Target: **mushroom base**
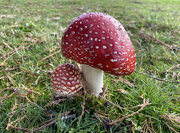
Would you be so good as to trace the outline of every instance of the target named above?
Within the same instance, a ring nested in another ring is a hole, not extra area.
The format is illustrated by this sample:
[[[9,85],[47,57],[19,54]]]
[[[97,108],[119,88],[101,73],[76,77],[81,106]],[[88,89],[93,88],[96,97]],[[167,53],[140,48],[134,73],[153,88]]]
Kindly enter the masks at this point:
[[[99,69],[91,67],[87,65],[81,65],[82,71],[85,81],[85,85],[87,92],[87,93],[92,94],[96,96],[100,96],[98,95],[104,91],[102,89],[103,85],[103,71]]]

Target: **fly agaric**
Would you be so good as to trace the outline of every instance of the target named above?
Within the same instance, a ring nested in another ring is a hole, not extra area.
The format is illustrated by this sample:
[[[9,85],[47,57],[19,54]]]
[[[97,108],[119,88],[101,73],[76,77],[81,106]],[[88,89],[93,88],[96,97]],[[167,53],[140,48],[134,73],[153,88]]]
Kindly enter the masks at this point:
[[[107,14],[94,12],[91,13],[85,13],[74,19],[67,28],[64,33],[62,37],[62,41],[61,46],[63,55],[67,58],[71,59],[81,64],[83,76],[84,76],[86,89],[91,93],[97,96],[102,92],[103,82],[103,71],[118,76],[126,75],[130,75],[134,70],[136,66],[136,60],[135,51],[130,39],[122,24],[112,17]]]
[[[82,87],[82,80],[81,75],[78,69],[76,69],[74,65],[69,63],[64,63],[66,64],[61,64],[57,66],[53,72],[52,76],[51,77],[51,85],[53,89],[56,93],[57,94],[67,95],[68,94],[70,95],[75,93],[81,89]]]

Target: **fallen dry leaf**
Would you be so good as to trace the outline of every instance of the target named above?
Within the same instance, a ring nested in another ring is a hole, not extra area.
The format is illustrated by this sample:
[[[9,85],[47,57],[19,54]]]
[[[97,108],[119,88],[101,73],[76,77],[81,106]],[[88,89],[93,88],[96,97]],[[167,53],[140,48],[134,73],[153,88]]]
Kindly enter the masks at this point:
[[[118,81],[119,81],[130,86],[132,88],[134,88],[134,83],[131,83],[127,80],[120,77],[119,77]]]
[[[114,91],[118,92],[118,91],[124,94],[129,94],[129,92],[120,88]]]
[[[0,18],[13,18],[17,15],[1,15]]]
[[[53,20],[56,21],[60,19],[60,17],[54,17]]]

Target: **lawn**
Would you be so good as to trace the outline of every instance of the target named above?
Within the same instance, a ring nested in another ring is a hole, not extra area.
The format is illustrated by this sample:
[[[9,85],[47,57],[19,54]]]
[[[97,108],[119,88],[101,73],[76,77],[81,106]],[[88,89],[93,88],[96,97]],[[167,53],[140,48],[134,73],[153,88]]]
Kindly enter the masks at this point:
[[[42,0],[38,1],[32,0],[0,0],[0,132],[48,132],[67,132],[71,133],[110,132],[125,132],[129,133],[133,132],[166,133],[180,132],[180,0],[137,0],[139,1],[131,0],[83,0]],[[60,64],[69,62],[75,64],[75,62],[64,57],[61,52],[61,38],[65,29],[74,18],[86,12],[103,12],[109,14],[119,21],[124,26],[130,37],[136,52],[136,57],[137,65],[135,71],[130,76],[118,77],[105,73],[104,76],[104,93],[98,98],[88,95],[84,95],[83,88],[77,95],[56,97],[50,84],[50,78],[54,69]]]

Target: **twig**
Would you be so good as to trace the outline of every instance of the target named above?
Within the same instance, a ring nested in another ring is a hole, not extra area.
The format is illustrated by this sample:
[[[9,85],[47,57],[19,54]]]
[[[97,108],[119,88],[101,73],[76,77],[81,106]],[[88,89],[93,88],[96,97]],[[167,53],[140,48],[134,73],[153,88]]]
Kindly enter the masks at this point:
[[[49,55],[39,61],[43,61],[52,56],[55,54],[59,53],[61,50],[59,50],[55,52],[54,53]]]
[[[33,132],[41,130],[50,126],[56,122],[59,115],[59,114],[55,116],[56,117],[49,120],[47,120],[47,121],[40,124],[41,126],[37,128],[31,129],[18,127],[11,125],[14,123],[16,123],[26,117],[27,115],[24,116],[16,120],[15,121],[8,124],[6,130],[10,129],[8,128],[11,127],[9,128],[20,130],[20,131]],[[66,119],[75,118],[76,116],[76,114],[74,114],[68,115],[69,111],[61,114],[61,118],[59,119],[63,120]]]
[[[15,53],[12,54],[1,63],[1,65],[4,65],[7,60],[12,57]]]
[[[145,73],[137,72],[139,71],[134,71],[134,72],[147,76],[156,80],[163,81],[163,82],[176,83],[180,84],[180,81],[171,81],[163,79],[162,79],[155,77],[152,76]]]
[[[11,48],[8,44],[3,41],[5,40],[2,40],[4,45],[6,45],[9,49],[13,50],[13,48]]]
[[[0,72],[7,71],[11,71],[21,68],[19,67],[16,67],[12,68],[7,68],[0,71]]]
[[[16,122],[20,121],[26,117],[27,115],[22,116],[24,117],[19,118],[14,121],[9,123],[9,121],[6,128],[7,131],[9,128],[10,126],[11,128],[13,123],[18,123]]]
[[[11,112],[10,112],[6,115],[9,116],[10,116],[16,113],[18,111],[16,110]],[[22,108],[21,111],[26,111],[26,109],[24,108]]]
[[[156,41],[161,45],[165,46],[170,49],[172,50],[175,49],[180,49],[177,45],[173,45],[171,46],[163,42],[152,35],[151,35],[147,33],[142,32],[144,31],[140,31],[139,35],[141,36],[139,37],[146,39],[147,40],[149,38],[152,40]]]
[[[168,125],[168,122],[164,122],[165,124],[169,129],[170,130],[176,133],[180,133],[175,130],[175,129]]]
[[[25,87],[9,87],[11,88],[0,89],[0,91],[9,90],[17,90],[22,89],[32,93],[37,93],[35,94],[41,95],[41,93],[35,91],[27,88]]]
[[[85,81],[83,76],[82,75],[83,84],[82,82],[84,91],[83,100],[83,104],[81,105],[82,111],[80,116],[79,117],[79,121],[80,121],[84,113],[85,105],[85,97],[86,93],[85,82],[83,81]]]
[[[49,103],[44,106],[44,107],[48,107],[53,105],[57,105],[59,102],[67,100],[65,99],[59,99],[55,101],[50,101]]]
[[[35,84],[37,85],[40,78],[40,76],[36,79]]]
[[[16,75],[23,73],[23,71],[16,73],[12,75],[10,75],[10,79],[11,78],[15,76]],[[0,79],[4,79],[9,78],[7,75],[6,77],[4,76],[0,78]]]
[[[150,102],[149,104],[149,99],[145,100],[146,99],[143,99],[143,103],[141,107],[138,111],[134,112],[133,113],[126,116],[124,116],[121,118],[117,119],[113,122],[109,123],[112,124],[113,124],[121,121],[125,119],[126,118],[132,117],[133,115],[137,114],[142,110],[143,110],[144,107],[151,104]]]
[[[175,123],[176,123],[180,124],[180,115],[174,113],[170,114],[169,115],[165,113],[165,115],[163,115],[159,116],[170,122],[174,124]]]
[[[177,67],[180,67],[180,64],[176,64],[178,65],[173,66],[168,70],[166,71],[168,72],[173,69]]]
[[[143,123],[140,123],[144,125],[141,127],[141,130],[143,130],[143,133],[148,133],[148,131],[151,133],[156,133],[154,130],[153,126],[152,125],[151,118],[150,121],[150,125],[151,125],[150,127],[147,123],[147,120],[145,119]]]

